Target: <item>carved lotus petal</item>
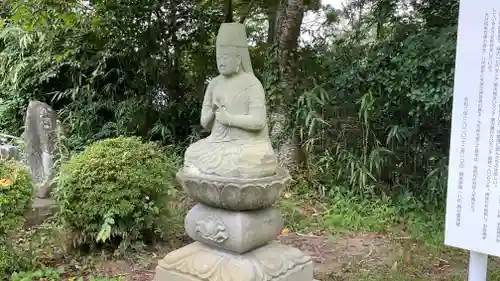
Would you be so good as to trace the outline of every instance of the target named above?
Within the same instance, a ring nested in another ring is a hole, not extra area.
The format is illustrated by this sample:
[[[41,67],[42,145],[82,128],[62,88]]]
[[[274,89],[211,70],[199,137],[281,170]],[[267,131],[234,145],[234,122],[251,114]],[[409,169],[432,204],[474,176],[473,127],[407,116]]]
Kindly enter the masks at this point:
[[[266,190],[269,186],[270,189],[272,185],[270,186],[250,185],[243,189],[243,204],[249,206],[258,206],[262,204],[262,202],[271,202],[270,198],[266,197],[265,194],[267,193]]]
[[[202,181],[200,185],[197,187],[199,188],[198,195],[200,197],[205,197],[210,201],[215,202],[219,201],[219,193],[215,186],[209,182],[207,181]]]
[[[288,184],[288,182],[284,183],[284,184],[280,182],[279,183],[275,183],[270,186],[270,187],[266,189],[266,196],[272,200],[276,200],[275,201],[280,197],[283,190],[282,186],[287,186]]]
[[[287,171],[281,168],[276,175],[271,177],[246,179],[242,178],[226,178],[203,174],[194,174],[185,169],[181,169],[177,174],[177,178],[190,197],[196,201],[214,207],[237,211],[254,210],[268,207],[276,202],[284,189],[289,183],[291,179]]]
[[[228,184],[221,188],[221,197],[225,199],[226,200],[220,201],[221,207],[232,209],[237,208],[237,206],[241,203],[242,199],[242,192],[241,188],[235,185]]]

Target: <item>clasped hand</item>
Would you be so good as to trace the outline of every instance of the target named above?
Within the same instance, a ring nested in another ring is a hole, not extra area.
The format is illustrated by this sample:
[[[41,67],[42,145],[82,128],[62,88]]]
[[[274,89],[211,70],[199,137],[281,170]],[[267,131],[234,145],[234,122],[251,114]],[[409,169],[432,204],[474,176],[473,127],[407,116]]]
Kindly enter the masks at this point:
[[[215,106],[213,108],[213,112],[214,110],[216,120],[222,124],[227,126],[231,126],[231,114],[227,112],[224,106],[221,107],[223,108],[217,108],[219,107]]]

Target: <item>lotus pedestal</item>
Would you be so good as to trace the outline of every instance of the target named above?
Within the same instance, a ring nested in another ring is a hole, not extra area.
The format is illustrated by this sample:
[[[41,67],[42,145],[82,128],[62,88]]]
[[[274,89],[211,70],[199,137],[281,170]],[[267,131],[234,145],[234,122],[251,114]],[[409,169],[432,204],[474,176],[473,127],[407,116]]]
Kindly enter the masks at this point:
[[[155,281],[304,281],[313,281],[313,263],[310,257],[295,248],[271,242],[277,237],[283,227],[284,222],[278,210],[272,206],[280,196],[291,179],[286,170],[280,170],[275,176],[258,179],[230,179],[190,173],[182,169],[177,175],[178,180],[190,197],[199,203],[188,212],[185,221],[185,228],[187,233],[195,242],[170,253],[160,261],[156,269]]]

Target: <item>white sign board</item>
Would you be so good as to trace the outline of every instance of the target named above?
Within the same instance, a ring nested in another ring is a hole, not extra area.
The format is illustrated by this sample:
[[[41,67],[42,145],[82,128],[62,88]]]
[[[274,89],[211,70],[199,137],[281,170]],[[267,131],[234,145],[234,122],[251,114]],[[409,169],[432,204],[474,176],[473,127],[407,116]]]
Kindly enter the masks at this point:
[[[447,200],[445,244],[470,250],[474,252],[500,256],[500,0],[461,0],[459,21],[453,104],[453,111]]]

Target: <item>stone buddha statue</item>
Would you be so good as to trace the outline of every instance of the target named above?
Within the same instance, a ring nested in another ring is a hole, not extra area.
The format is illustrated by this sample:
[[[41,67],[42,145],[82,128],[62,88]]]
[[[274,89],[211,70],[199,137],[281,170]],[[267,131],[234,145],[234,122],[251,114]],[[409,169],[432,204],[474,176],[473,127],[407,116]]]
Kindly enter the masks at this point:
[[[233,23],[223,23],[220,28],[216,41],[216,55],[217,65],[220,75],[211,80],[205,93],[201,115],[201,125],[212,132],[209,136],[194,143],[186,150],[184,158],[184,166],[189,173],[213,175],[229,178],[261,178],[275,175],[277,171],[277,159],[270,142],[267,123],[265,99],[265,93],[262,85],[253,73],[248,48],[245,28],[243,24]]]

